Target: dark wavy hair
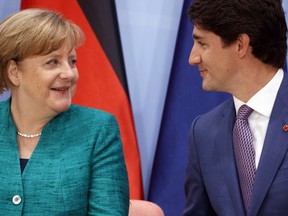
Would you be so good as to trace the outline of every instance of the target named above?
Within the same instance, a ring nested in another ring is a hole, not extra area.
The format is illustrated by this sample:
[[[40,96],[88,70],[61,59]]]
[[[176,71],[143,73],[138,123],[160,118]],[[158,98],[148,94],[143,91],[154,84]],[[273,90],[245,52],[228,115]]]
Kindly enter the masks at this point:
[[[240,34],[246,33],[250,38],[250,44],[254,56],[263,62],[278,68],[284,67],[286,59],[287,45],[286,41],[287,37],[286,33],[287,29],[284,12],[282,7],[281,0],[195,0],[193,4],[189,7],[188,13],[191,21],[199,28],[212,32],[221,37],[224,46],[228,46],[235,42]]]

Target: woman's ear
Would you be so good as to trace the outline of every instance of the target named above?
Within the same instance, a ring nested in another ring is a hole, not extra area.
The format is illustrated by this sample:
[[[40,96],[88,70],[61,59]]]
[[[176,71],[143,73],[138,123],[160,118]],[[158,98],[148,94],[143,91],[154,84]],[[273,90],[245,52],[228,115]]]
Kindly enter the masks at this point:
[[[14,86],[18,86],[19,84],[19,72],[17,63],[13,60],[10,60],[7,65],[7,69],[8,77],[11,82]]]
[[[249,49],[250,45],[250,37],[246,34],[240,34],[237,40],[237,52],[239,57],[242,58],[246,55],[248,51],[252,49]]]

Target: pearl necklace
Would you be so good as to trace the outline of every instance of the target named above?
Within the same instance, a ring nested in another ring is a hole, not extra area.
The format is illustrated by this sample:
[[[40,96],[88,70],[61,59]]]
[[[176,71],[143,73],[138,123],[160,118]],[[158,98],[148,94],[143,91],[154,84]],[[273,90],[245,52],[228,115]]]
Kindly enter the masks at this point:
[[[18,131],[17,130],[17,134],[20,136],[27,138],[32,138],[41,136],[41,132],[36,134],[28,134],[22,133]]]

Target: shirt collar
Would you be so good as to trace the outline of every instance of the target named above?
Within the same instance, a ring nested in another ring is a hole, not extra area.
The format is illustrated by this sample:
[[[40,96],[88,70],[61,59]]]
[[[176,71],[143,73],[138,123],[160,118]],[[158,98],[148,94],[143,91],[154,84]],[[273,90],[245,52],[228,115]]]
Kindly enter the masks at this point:
[[[282,81],[284,74],[283,69],[279,69],[272,79],[249,100],[246,104],[250,107],[255,111],[269,118],[271,114],[276,97]],[[238,113],[238,109],[245,103],[233,96],[234,103],[236,111],[236,113]]]

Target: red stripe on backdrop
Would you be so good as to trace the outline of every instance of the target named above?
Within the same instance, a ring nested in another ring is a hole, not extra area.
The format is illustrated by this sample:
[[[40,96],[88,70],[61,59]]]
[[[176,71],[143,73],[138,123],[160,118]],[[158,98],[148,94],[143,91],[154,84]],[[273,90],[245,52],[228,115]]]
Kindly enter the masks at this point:
[[[90,107],[93,107],[105,110],[115,115],[118,121],[120,128],[124,151],[125,159],[128,171],[130,190],[130,199],[142,199],[143,195],[140,159],[132,113],[129,100],[114,70],[100,44],[98,40],[76,0],[51,0],[47,1],[39,0],[22,0],[21,7],[22,9],[34,7],[50,9],[57,11],[64,15],[64,17],[71,20],[82,28],[81,29],[85,32],[86,40],[85,45],[77,49],[78,58],[77,63],[80,78],[76,93],[73,99],[74,103]]]

